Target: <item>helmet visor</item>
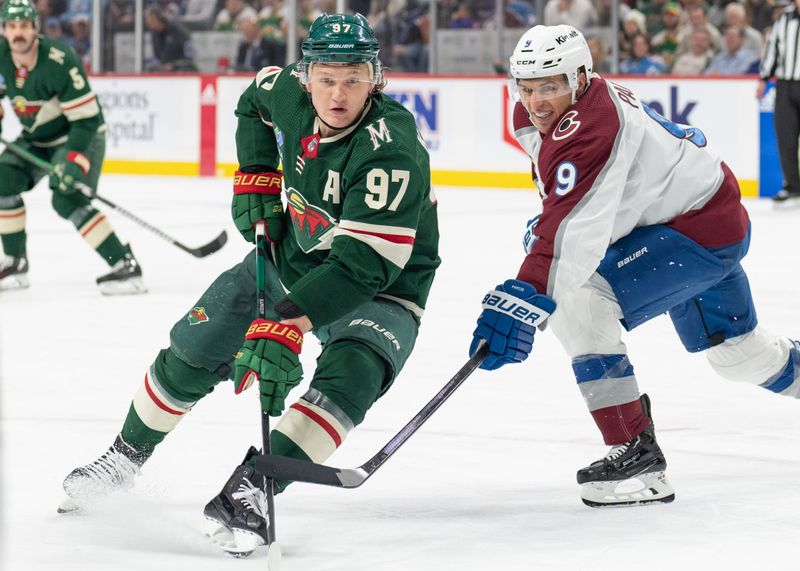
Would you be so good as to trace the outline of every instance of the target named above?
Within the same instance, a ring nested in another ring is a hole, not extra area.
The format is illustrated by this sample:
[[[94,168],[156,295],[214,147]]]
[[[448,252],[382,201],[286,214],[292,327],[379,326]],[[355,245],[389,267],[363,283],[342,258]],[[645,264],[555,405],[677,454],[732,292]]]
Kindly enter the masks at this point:
[[[540,101],[558,98],[568,94],[571,94],[572,90],[564,74],[548,77],[533,79],[516,79],[509,76],[508,83],[509,94],[514,101]]]

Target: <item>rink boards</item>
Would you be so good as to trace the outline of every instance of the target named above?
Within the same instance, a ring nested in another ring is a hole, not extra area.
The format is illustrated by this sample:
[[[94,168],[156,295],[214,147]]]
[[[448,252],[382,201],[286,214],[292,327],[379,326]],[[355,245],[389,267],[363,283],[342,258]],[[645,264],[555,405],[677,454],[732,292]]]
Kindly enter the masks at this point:
[[[236,120],[233,113],[238,97],[252,79],[248,76],[94,76],[91,81],[105,112],[108,136],[105,172],[130,174],[226,176],[236,170],[235,133]],[[416,117],[418,127],[430,150],[433,182],[438,185],[509,188],[531,188],[527,157],[514,141],[511,130],[511,103],[503,77],[390,76],[385,92],[408,107]],[[633,89],[640,98],[673,122],[699,127],[739,178],[744,196],[758,196],[759,150],[759,107],[755,98],[756,78],[657,78],[615,78],[619,82]],[[11,137],[20,130],[7,119],[5,133]]]

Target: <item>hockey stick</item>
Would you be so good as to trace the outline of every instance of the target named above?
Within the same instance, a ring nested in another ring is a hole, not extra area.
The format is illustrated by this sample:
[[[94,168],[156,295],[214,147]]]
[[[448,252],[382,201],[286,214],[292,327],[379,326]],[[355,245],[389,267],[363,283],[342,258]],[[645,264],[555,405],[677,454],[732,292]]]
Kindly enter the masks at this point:
[[[108,199],[96,193],[87,185],[76,181],[75,186],[90,199],[96,199],[170,243],[195,257],[201,258],[209,255],[221,249],[227,243],[227,233],[224,229],[216,238],[204,245],[194,248],[189,247],[176,240],[161,230]],[[58,174],[53,165],[14,143],[0,137],[0,143],[4,144],[11,152],[28,161],[34,165],[53,174]]]
[[[267,454],[256,458],[255,465],[256,471],[266,476],[279,480],[291,480],[343,488],[355,488],[361,485],[389,459],[429,418],[481,364],[489,352],[488,345],[484,343],[466,363],[434,397],[380,450],[369,460],[357,468],[351,469],[341,469],[283,456]]]
[[[256,223],[256,275],[257,309],[258,317],[262,319],[266,318],[267,289],[266,284],[266,261],[267,255],[266,222],[262,220]],[[274,478],[267,476],[266,483],[266,495],[268,516],[267,527],[268,568],[277,571],[280,564],[281,553],[280,548],[276,541],[274,497]],[[271,455],[270,431],[270,419],[268,411],[261,409],[262,449],[264,455]]]

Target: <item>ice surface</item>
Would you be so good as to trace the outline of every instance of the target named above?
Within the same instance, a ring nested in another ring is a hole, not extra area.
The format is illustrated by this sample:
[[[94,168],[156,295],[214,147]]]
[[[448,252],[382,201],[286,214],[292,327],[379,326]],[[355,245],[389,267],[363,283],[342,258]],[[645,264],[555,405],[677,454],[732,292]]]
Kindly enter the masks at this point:
[[[308,571],[663,569],[796,569],[800,503],[800,403],[751,387],[717,379],[702,355],[686,354],[664,316],[625,336],[641,387],[651,395],[659,438],[669,463],[668,474],[678,497],[672,505],[596,511],[581,505],[574,472],[606,451],[575,385],[568,361],[551,333],[538,334],[533,357],[523,365],[474,374],[439,412],[362,487],[351,491],[296,484],[277,499],[277,528],[285,570]],[[27,195],[31,289],[0,294],[0,348],[2,508],[1,569],[12,571],[188,570],[265,569],[264,552],[249,560],[234,560],[211,547],[200,533],[204,503],[216,494],[249,445],[261,441],[256,391],[235,397],[231,385],[223,384],[188,415],[145,467],[137,489],[87,513],[61,517],[54,510],[62,498],[61,481],[72,468],[96,458],[111,444],[155,351],[167,344],[170,325],[183,314],[218,273],[238,261],[248,249],[228,219],[229,184],[226,180],[104,176],[100,192],[187,244],[202,244],[227,227],[232,239],[222,251],[206,259],[195,259],[106,208],[120,236],[131,241],[151,292],[147,296],[103,298],[93,281],[106,267],[49,205],[49,192],[41,186]],[[536,200],[532,192],[441,189],[439,195],[443,259],[415,352],[393,388],[328,463],[348,468],[363,463],[403,426],[466,360],[466,351],[483,292],[515,273],[522,258],[520,238]],[[754,232],[751,251],[745,262],[763,325],[777,332],[800,336],[800,255],[796,246],[800,212],[775,212],[767,202],[750,201]],[[318,348],[309,342],[302,359],[310,373]]]

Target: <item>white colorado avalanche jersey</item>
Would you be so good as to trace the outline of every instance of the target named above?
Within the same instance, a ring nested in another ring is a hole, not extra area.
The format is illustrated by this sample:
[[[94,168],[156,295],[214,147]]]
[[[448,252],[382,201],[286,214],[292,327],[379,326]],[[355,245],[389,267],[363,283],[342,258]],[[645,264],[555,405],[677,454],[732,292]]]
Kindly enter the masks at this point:
[[[532,159],[534,176],[542,198],[542,213],[534,233],[536,240],[517,276],[557,300],[585,283],[595,271],[610,245],[638,227],[664,224],[682,233],[706,248],[717,248],[734,244],[744,239],[750,221],[740,201],[740,191],[733,173],[706,144],[705,136],[698,130],[677,125],[663,118],[641,101],[627,88],[594,76],[588,89],[564,114],[547,133],[539,133],[520,102],[514,109],[514,135]]]

